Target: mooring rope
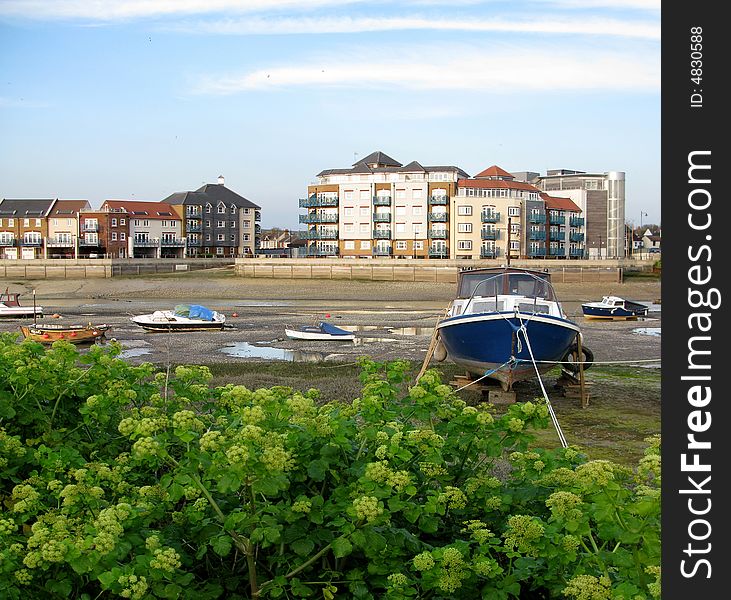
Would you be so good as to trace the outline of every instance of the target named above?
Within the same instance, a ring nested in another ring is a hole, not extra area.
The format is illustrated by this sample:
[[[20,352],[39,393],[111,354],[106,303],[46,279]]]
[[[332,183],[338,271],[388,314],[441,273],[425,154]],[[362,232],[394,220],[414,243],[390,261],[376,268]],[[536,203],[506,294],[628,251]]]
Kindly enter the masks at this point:
[[[512,362],[514,359],[511,357],[510,359],[498,367],[485,372],[481,377],[455,390],[455,393],[460,391],[490,376]]]
[[[559,422],[551,403],[539,372],[533,353],[526,327],[522,320],[518,317],[521,323],[518,333],[522,332],[525,339],[526,343],[540,386],[553,423],[563,448],[567,448],[568,444],[560,426]]]

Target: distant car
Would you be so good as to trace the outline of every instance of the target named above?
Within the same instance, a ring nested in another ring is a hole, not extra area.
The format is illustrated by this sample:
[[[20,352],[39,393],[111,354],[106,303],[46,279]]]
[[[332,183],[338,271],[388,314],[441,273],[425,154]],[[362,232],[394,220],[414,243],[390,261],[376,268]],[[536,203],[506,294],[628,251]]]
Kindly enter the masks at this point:
[[[661,253],[661,249],[659,248],[649,248],[648,252],[651,253]]]

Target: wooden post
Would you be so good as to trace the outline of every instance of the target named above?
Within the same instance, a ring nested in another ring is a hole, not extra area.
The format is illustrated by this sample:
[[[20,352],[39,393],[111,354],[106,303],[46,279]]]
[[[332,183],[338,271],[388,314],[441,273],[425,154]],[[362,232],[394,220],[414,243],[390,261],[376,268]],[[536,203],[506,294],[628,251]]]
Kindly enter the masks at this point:
[[[582,345],[581,336],[580,332],[577,336],[577,350],[578,354],[579,376],[580,391],[582,408],[587,408],[589,403],[588,396],[586,392],[585,385],[583,361],[583,352]]]
[[[511,243],[511,217],[508,217],[507,230],[506,252],[507,258],[507,266],[510,266],[511,252],[510,241]]]

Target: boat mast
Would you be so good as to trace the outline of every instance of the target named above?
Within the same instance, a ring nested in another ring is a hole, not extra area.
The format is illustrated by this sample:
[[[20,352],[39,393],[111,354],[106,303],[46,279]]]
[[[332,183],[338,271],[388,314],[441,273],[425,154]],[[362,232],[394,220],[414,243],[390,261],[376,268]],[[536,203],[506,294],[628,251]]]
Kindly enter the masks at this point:
[[[511,241],[511,217],[508,217],[507,230],[506,257],[507,255],[507,266],[510,266],[511,254],[511,245],[510,247]]]
[[[36,291],[37,290],[33,289],[33,312],[34,321],[33,323],[35,327],[37,324],[36,302]]]

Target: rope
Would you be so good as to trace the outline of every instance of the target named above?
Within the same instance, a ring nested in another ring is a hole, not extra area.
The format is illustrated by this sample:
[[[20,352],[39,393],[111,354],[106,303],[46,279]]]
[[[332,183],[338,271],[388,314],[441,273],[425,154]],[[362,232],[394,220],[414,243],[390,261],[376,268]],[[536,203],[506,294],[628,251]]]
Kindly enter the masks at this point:
[[[600,365],[604,364],[608,365],[615,364],[629,364],[638,363],[657,362],[661,361],[661,358],[655,358],[651,359],[643,359],[619,361],[593,361],[590,363],[583,361],[532,361],[541,364],[554,364],[559,365],[570,364],[574,365],[581,364],[585,364]],[[525,359],[515,359],[520,362],[532,362]]]
[[[526,343],[541,389],[553,423],[563,448],[567,448],[568,444],[559,424],[558,419],[554,411],[541,377],[533,354],[532,349],[525,325],[520,318],[521,326],[517,333],[522,332],[525,339]]]
[[[455,390],[455,393],[460,391],[488,377],[501,369],[505,366],[511,363],[514,359],[511,357],[510,359],[498,367],[494,369],[487,371],[479,378]]]

